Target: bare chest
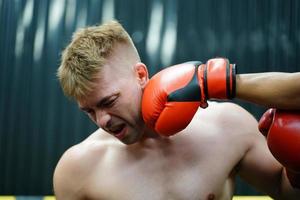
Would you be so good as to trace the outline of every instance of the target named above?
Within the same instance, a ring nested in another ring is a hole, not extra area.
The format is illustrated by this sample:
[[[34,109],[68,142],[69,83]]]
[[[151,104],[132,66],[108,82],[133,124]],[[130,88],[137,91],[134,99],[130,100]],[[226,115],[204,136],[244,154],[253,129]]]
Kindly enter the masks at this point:
[[[125,152],[113,151],[107,155],[93,181],[96,186],[101,189],[94,192],[95,199],[99,196],[106,197],[102,199],[128,199],[132,200],[136,199],[167,200],[167,199],[214,200],[231,199],[234,187],[234,173],[233,169],[238,160],[238,156],[229,152],[222,152],[222,147],[216,147],[216,150],[212,150],[214,144],[200,145],[191,141],[186,145],[182,139],[180,143],[167,142],[163,142],[154,148],[152,146]]]

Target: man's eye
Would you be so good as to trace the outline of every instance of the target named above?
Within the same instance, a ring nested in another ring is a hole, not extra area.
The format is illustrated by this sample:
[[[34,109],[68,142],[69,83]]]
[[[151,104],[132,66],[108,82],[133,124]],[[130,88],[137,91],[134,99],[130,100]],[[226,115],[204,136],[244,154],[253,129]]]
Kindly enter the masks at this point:
[[[101,106],[108,107],[112,107],[114,105],[115,101],[115,99],[108,101],[102,104],[104,105]]]
[[[116,95],[114,96],[103,103],[102,106],[107,107],[105,108],[109,108],[113,106],[114,106],[114,105],[117,101],[118,99],[118,95]]]

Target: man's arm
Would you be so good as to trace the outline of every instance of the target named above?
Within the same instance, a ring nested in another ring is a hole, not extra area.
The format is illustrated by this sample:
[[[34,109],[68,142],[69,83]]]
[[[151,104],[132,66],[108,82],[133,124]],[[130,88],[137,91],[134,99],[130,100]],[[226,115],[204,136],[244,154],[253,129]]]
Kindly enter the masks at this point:
[[[260,191],[265,193],[269,195],[275,199],[294,200],[299,199],[300,194],[300,190],[293,188],[290,183],[286,175],[285,169],[281,165],[271,154],[266,146],[265,142],[261,141],[257,138],[253,138],[251,142],[254,142],[241,162],[239,166],[239,175],[247,182],[256,188]]]
[[[286,175],[285,170],[281,164],[275,159],[269,150],[266,141],[265,137],[260,133],[257,127],[258,123],[248,112],[243,111],[243,109],[237,106],[236,110],[239,114],[235,116],[236,126],[239,126],[242,131],[243,129],[243,136],[246,142],[248,148],[243,158],[240,162],[238,166],[238,172],[241,177],[242,178],[251,185],[258,189],[260,191],[269,195],[275,199],[281,199],[288,200],[299,199],[300,194],[300,190],[293,188],[288,180]],[[230,110],[234,112],[234,108]]]
[[[271,107],[283,109],[300,109],[300,72],[293,73],[269,72],[266,73],[240,74],[236,76],[236,98],[254,103],[268,107]]]

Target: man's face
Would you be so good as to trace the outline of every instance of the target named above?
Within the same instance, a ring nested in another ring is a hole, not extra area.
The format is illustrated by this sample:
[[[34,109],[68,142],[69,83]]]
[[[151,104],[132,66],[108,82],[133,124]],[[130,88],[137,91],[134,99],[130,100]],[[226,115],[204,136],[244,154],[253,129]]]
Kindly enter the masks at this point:
[[[143,136],[145,127],[141,113],[141,101],[143,88],[148,78],[148,74],[145,78],[140,72],[140,67],[144,66],[141,62],[133,66],[124,66],[125,63],[120,62],[116,60],[113,60],[105,65],[99,74],[99,79],[95,82],[96,86],[89,96],[82,100],[78,101],[79,107],[88,114],[92,121],[96,123],[100,127],[117,138],[122,142],[126,144],[131,144],[136,142]],[[126,67],[131,69],[124,70]]]

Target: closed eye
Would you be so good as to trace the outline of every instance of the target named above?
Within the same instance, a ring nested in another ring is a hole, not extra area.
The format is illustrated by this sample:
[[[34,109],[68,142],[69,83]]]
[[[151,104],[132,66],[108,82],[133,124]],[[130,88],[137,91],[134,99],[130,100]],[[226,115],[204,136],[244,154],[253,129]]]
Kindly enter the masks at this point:
[[[103,103],[102,106],[103,107],[109,108],[113,106],[114,105],[116,100],[114,99],[115,100],[111,100]]]
[[[108,97],[110,98],[106,98],[100,101],[97,105],[97,107],[108,108],[113,107],[116,102],[120,94],[118,93],[110,96]]]

